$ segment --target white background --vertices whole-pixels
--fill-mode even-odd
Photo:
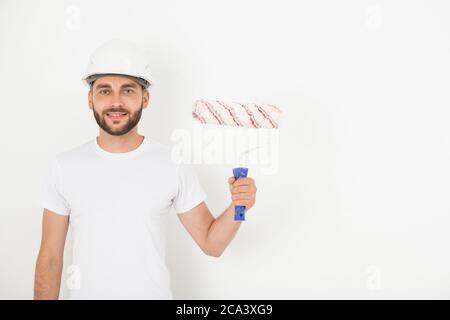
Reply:
[[[98,135],[98,127],[87,105],[87,90],[80,81],[91,50],[112,37],[128,38],[139,42],[152,52],[152,68],[157,84],[151,94],[150,106],[144,113],[139,132],[167,144],[174,129],[192,127],[191,104],[200,97],[242,101],[264,101],[280,105],[285,115],[280,131],[280,167],[275,175],[254,175],[258,188],[257,202],[233,242],[219,259],[205,256],[183,228],[174,213],[169,220],[168,259],[175,298],[274,298],[450,298],[450,203],[450,107],[450,1],[246,1],[238,0],[216,1],[199,0],[181,1],[11,1],[0,0],[0,97],[2,114],[0,128],[1,157],[0,176],[0,299],[32,298],[34,266],[40,242],[42,209],[39,205],[39,186],[45,166],[53,155],[81,144]],[[226,180],[231,174],[232,165],[195,165],[196,171],[208,195],[207,203],[216,217],[229,204],[229,193]]]

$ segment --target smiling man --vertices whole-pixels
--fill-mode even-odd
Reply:
[[[255,203],[256,188],[253,178],[228,179],[228,185],[231,195],[231,204],[215,219],[205,203],[206,194],[200,184],[192,167],[172,162],[170,148],[138,133],[138,125],[144,108],[148,107],[152,82],[146,55],[139,47],[127,41],[114,40],[107,43],[96,50],[91,57],[84,80],[89,87],[88,98],[89,106],[99,127],[99,135],[90,141],[57,155],[51,161],[43,184],[42,201],[43,212],[42,239],[36,265],[34,299],[59,299],[65,240],[70,225],[73,236],[73,248],[70,274],[69,299],[172,299],[169,273],[165,263],[165,241],[164,222],[171,208],[175,209],[182,224],[203,252],[210,256],[219,257],[231,241],[238,230],[241,221],[234,221],[234,206],[243,205],[248,211]]]

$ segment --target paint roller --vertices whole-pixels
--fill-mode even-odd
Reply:
[[[257,128],[278,129],[282,113],[279,107],[272,104],[243,103],[237,102],[225,102],[218,100],[212,100],[200,99],[195,101],[193,106],[192,115],[194,119],[202,124],[210,124],[259,129]],[[248,168],[240,166],[232,169],[235,180],[248,176]],[[245,221],[245,206],[235,206],[235,210],[234,221]],[[240,158],[244,155],[258,148],[254,148],[244,152]]]

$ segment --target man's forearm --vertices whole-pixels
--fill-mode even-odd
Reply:
[[[214,220],[209,229],[208,234],[207,241],[209,250],[211,255],[216,257],[220,256],[232,240],[240,227],[241,221],[234,221],[234,205],[232,202],[229,207],[218,217]]]
[[[61,277],[63,264],[62,259],[55,259],[39,256],[37,260],[36,267],[35,277],[34,294],[34,299],[39,300],[49,300],[58,299],[59,295]]]

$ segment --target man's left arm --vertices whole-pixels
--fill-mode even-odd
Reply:
[[[232,240],[240,227],[241,221],[234,221],[234,210],[235,206],[245,206],[245,212],[251,209],[255,203],[257,189],[253,178],[240,178],[237,180],[233,177],[229,177],[228,182],[232,202],[218,218],[214,218],[204,201],[189,211],[178,215],[183,225],[205,254],[216,257],[221,255]]]

